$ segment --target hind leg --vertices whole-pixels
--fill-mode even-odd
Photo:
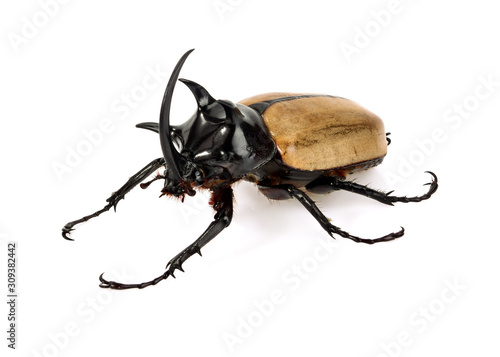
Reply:
[[[354,236],[331,224],[329,220],[320,210],[308,195],[293,185],[289,184],[285,184],[269,186],[265,186],[259,183],[259,189],[264,192],[267,197],[275,199],[287,199],[294,198],[298,200],[318,222],[329,235],[333,237],[333,233],[339,235],[342,237],[347,238],[359,243],[373,244],[374,243],[390,241],[400,237],[404,235],[404,229],[402,228],[399,232],[390,233],[382,237],[371,239],[366,239]]]
[[[438,181],[436,175],[428,170],[427,172],[432,175],[433,179],[430,183],[424,184],[430,186],[428,192],[420,196],[411,197],[401,196],[395,196],[391,195],[392,191],[387,193],[372,189],[366,186],[350,181],[339,180],[338,178],[332,177],[322,176],[308,184],[306,187],[307,190],[314,193],[325,193],[337,190],[343,190],[359,194],[376,200],[384,204],[393,205],[394,202],[401,202],[405,203],[412,202],[419,202],[430,198],[436,191],[438,187]]]

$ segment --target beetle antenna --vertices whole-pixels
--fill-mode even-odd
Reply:
[[[163,179],[166,177],[162,174],[161,174],[158,172],[152,179],[146,182],[141,183],[140,186],[143,189],[145,189],[149,187],[151,183],[152,183],[157,180]]]

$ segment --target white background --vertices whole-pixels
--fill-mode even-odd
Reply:
[[[54,1],[44,0],[1,3],[0,133],[1,168],[1,291],[6,293],[6,241],[18,241],[18,350],[11,355],[34,356],[152,356],[301,355],[330,356],[440,356],[498,355],[500,302],[497,218],[498,182],[497,150],[500,106],[500,61],[498,12],[491,1],[235,1]],[[403,195],[422,194],[430,177],[423,171],[432,170],[439,176],[439,190],[428,202],[390,206],[344,192],[314,198],[334,223],[353,234],[373,238],[405,226],[406,235],[397,241],[371,246],[338,239],[334,248],[324,250],[330,238],[296,201],[271,204],[248,182],[235,186],[236,206],[232,225],[183,266],[187,272],[145,290],[109,291],[98,288],[98,276],[125,272],[129,282],[141,282],[161,274],[167,261],[190,243],[204,230],[213,217],[204,194],[182,203],[159,197],[161,183],[133,191],[111,212],[77,228],[73,243],[62,239],[60,229],[65,223],[103,207],[106,198],[142,166],[162,154],[156,134],[133,127],[141,121],[156,121],[165,84],[180,55],[195,47],[180,76],[202,83],[215,97],[237,101],[249,96],[270,91],[315,92],[349,97],[382,117],[393,140],[384,164],[356,178],[359,182]],[[173,121],[180,124],[196,109],[190,92],[180,83],[174,96]],[[7,304],[1,304],[0,331],[7,330]],[[6,333],[2,332],[0,351],[8,353]],[[69,153],[76,150],[88,150],[79,161]],[[105,134],[95,134],[102,123],[111,125]],[[85,132],[94,134],[94,144],[86,144]],[[155,81],[148,73],[156,69],[163,74]]]

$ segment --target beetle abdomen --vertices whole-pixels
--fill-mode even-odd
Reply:
[[[385,156],[387,152],[387,145],[383,121],[376,115],[350,100],[343,98],[325,95],[296,94],[288,93],[268,93],[243,100],[240,103],[260,110],[264,121],[281,155],[283,162],[290,167],[302,170],[325,170],[355,165],[359,163],[374,161]]]

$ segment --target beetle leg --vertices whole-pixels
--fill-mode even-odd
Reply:
[[[345,181],[332,177],[322,176],[308,184],[306,187],[307,191],[325,193],[325,191],[344,190],[362,195],[371,198],[388,205],[393,205],[394,202],[401,202],[405,203],[412,202],[419,202],[430,198],[436,191],[438,187],[438,180],[436,175],[429,171],[425,171],[432,175],[433,179],[430,183],[424,184],[430,186],[428,192],[420,196],[411,197],[401,196],[391,196],[392,191],[387,193],[372,189],[366,186],[350,181]]]
[[[62,236],[68,240],[73,240],[67,235],[74,230],[74,226],[80,223],[85,222],[107,211],[112,207],[113,207],[116,212],[116,207],[119,201],[124,198],[124,196],[136,186],[150,175],[156,170],[165,164],[164,158],[159,158],[152,161],[128,180],[120,189],[115,192],[105,201],[109,202],[102,209],[97,211],[90,215],[85,216],[80,219],[67,223],[62,229]]]
[[[191,244],[169,261],[167,265],[164,273],[153,280],[137,284],[124,284],[105,280],[101,274],[100,279],[101,282],[100,287],[104,288],[119,289],[124,289],[137,288],[141,289],[156,284],[170,276],[175,278],[174,273],[176,269],[184,272],[182,264],[190,257],[196,253],[201,254],[201,248],[214,238],[225,228],[231,223],[233,212],[233,197],[232,188],[229,186],[224,188],[214,190],[212,197],[212,203],[216,213],[214,219],[209,226],[201,236]]]
[[[283,191],[283,195],[286,194],[293,198],[297,199],[312,215],[328,233],[330,235],[337,234],[344,238],[347,238],[359,243],[373,244],[374,243],[390,241],[400,237],[404,235],[404,228],[401,227],[400,231],[388,234],[382,237],[374,239],[366,239],[354,236],[331,224],[329,220],[319,209],[311,198],[304,192],[290,184],[283,184],[281,185],[270,186],[270,189],[274,189]]]

